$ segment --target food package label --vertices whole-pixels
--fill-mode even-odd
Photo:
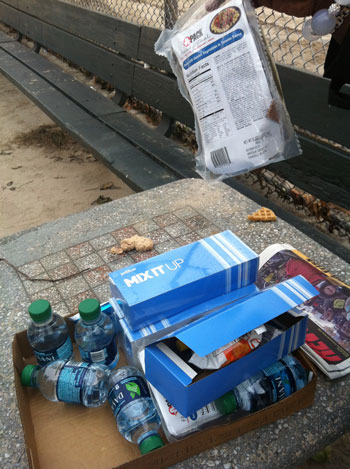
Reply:
[[[237,174],[251,167],[267,164],[283,151],[283,140],[274,102],[260,56],[250,28],[242,1],[234,0],[209,13],[176,34],[172,37],[171,45],[181,66],[184,79],[195,113],[198,130],[201,136],[205,165],[214,174]]]

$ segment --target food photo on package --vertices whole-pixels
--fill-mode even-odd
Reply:
[[[196,156],[196,170],[205,180],[222,179],[301,154],[300,146],[285,106],[276,68],[267,50],[251,0],[200,0],[178,19],[172,30],[164,29],[155,45],[155,52],[167,58],[177,79],[180,92],[190,103],[194,112],[196,137],[198,145],[198,152]]]

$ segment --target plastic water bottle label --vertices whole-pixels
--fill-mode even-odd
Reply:
[[[295,357],[289,355],[285,357],[285,358],[281,360],[291,371],[293,378],[295,386],[295,387],[294,391],[298,390],[304,387],[307,382],[308,382],[309,378],[309,374]]]
[[[146,383],[144,379],[140,377],[135,377],[131,376],[122,380],[118,383],[114,385],[110,391],[108,396],[108,400],[115,416],[117,416],[121,409],[130,402],[134,401],[140,398],[146,398],[151,397]]]
[[[263,372],[270,381],[272,385],[273,389],[273,402],[277,402],[287,397],[294,392],[295,385],[293,377],[290,372],[289,369],[282,364],[278,362],[264,369]]]
[[[57,382],[56,387],[57,400],[68,403],[82,403],[82,397],[81,390],[82,392],[83,381],[89,365],[88,363],[81,363],[77,365],[72,362],[67,362],[60,372]]]
[[[45,352],[41,352],[34,349],[34,354],[40,366],[44,366],[48,363],[60,359],[66,360],[71,358],[73,353],[73,348],[71,340],[69,336],[68,336],[65,342],[61,346],[54,350]]]
[[[80,354],[83,361],[93,363],[97,363],[107,365],[107,366],[115,360],[117,353],[117,349],[116,342],[114,337],[110,344],[106,347],[102,349],[95,351],[86,351],[79,347]]]

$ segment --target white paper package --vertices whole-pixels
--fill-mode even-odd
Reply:
[[[188,417],[183,417],[149,382],[148,384],[162,420],[163,429],[167,437],[168,441],[175,441],[185,437],[194,432],[206,427],[209,423],[213,424],[222,416],[215,406],[215,402],[210,403],[195,412]]]
[[[287,113],[279,87],[277,72],[269,58],[258,24],[254,10],[249,0],[198,0],[176,23],[173,30],[164,30],[155,45],[156,53],[166,56],[178,81],[180,91],[192,106],[195,118],[195,126],[198,149],[196,160],[196,170],[206,179],[222,179],[297,155],[301,153],[298,141]]]

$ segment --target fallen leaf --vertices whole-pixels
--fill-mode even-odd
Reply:
[[[105,197],[107,196],[100,195],[95,201],[93,201],[91,205],[101,205],[108,202],[112,201],[113,200],[109,197]]]

